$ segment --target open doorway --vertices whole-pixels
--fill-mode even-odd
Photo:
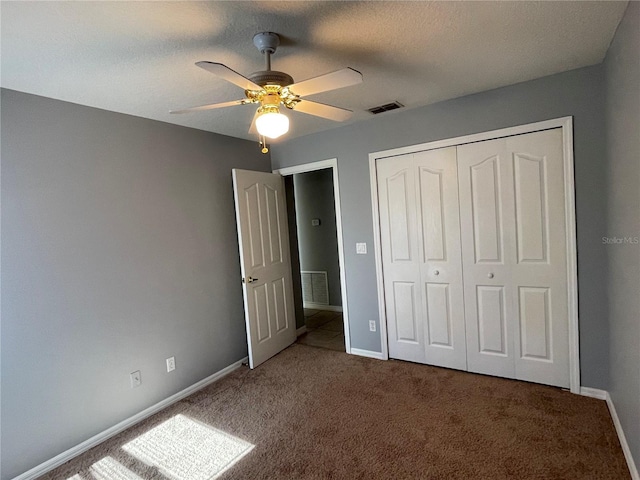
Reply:
[[[331,168],[291,175],[293,179],[295,213],[296,219],[295,225],[297,234],[304,317],[305,332],[298,338],[299,343],[345,352],[340,278],[333,180],[333,173]]]
[[[296,323],[299,343],[351,353],[350,348],[344,268],[344,262],[337,167],[338,162],[334,159],[273,171],[284,176],[285,180],[290,237]]]

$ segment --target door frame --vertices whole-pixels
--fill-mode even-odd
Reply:
[[[343,321],[346,353],[351,354],[351,349],[349,327],[349,321],[347,299],[347,293],[344,252],[342,221],[337,158],[328,159],[304,164],[276,169],[271,173],[287,176],[331,168],[333,176],[334,199],[336,220],[338,255],[340,275]]]
[[[383,158],[483,141],[556,128],[562,128],[564,172],[565,212],[568,296],[567,294],[568,311],[569,356],[570,392],[580,394],[579,322],[578,311],[578,295],[575,196],[573,137],[573,116],[559,118],[468,135],[370,153],[369,164],[374,236],[374,254],[376,269],[382,359],[388,360],[388,338],[385,302],[379,217],[376,161]]]

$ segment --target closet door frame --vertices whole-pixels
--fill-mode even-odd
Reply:
[[[389,157],[495,139],[557,128],[562,128],[565,206],[567,277],[568,286],[567,291],[569,346],[570,392],[580,394],[579,330],[576,230],[574,167],[573,142],[573,116],[559,118],[474,134],[371,153],[369,155],[369,163],[374,235],[374,251],[376,270],[382,359],[388,360],[388,340],[382,259],[376,164],[377,160]]]

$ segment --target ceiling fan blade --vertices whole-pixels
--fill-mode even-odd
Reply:
[[[316,102],[305,100],[301,100],[295,105],[294,110],[339,122],[346,121],[352,116],[353,112],[349,110]]]
[[[351,68],[345,68],[340,70],[309,79],[295,84],[289,85],[289,89],[298,96],[306,96],[350,86],[357,84],[362,82],[362,74]]]
[[[206,70],[229,82],[234,84],[245,90],[261,90],[262,88],[247,78],[236,72],[223,64],[205,61],[196,62],[197,66]]]
[[[211,104],[194,107],[178,110],[173,110],[168,113],[175,114],[180,114],[193,112],[198,111],[208,110],[227,107],[237,105],[243,105],[249,102],[245,99],[226,102]]]
[[[248,133],[252,135],[257,135],[259,136],[256,125],[256,120],[258,117],[258,112],[256,109],[256,112],[251,123],[251,125]]]

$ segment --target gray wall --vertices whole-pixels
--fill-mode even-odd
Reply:
[[[251,142],[2,89],[1,178],[2,218],[1,222],[2,302],[1,348],[2,480],[14,477],[244,357],[247,352],[230,168],[270,170],[270,160]],[[142,386],[131,390],[129,382],[130,371],[142,371]],[[176,357],[177,371],[166,373],[165,358]]]
[[[640,2],[630,2],[605,59],[607,140],[607,237],[640,237]],[[640,471],[640,297],[639,293],[640,271],[640,244],[611,244],[606,247],[609,264],[607,281],[609,300],[610,348],[610,393],[636,463]]]
[[[582,385],[599,388],[608,388],[608,357],[607,294],[602,282],[607,272],[606,250],[601,241],[606,229],[605,175],[606,171],[604,131],[603,67],[599,65],[572,71],[420,108],[383,114],[368,121],[291,140],[274,146],[272,150],[273,167],[278,168],[337,157],[341,190],[342,213],[351,340],[352,347],[380,352],[380,333],[368,331],[368,319],[378,319],[375,263],[373,255],[373,235],[368,153],[383,150],[560,117],[574,116],[575,167],[577,216],[581,361]],[[367,242],[368,255],[355,255],[355,242]]]
[[[300,259],[300,269],[304,271],[326,271],[329,291],[329,304],[333,306],[342,306],[340,283],[340,278],[333,178],[333,169],[325,169],[294,175],[295,203],[298,240]],[[320,220],[320,226],[312,226],[311,221],[316,218]]]

